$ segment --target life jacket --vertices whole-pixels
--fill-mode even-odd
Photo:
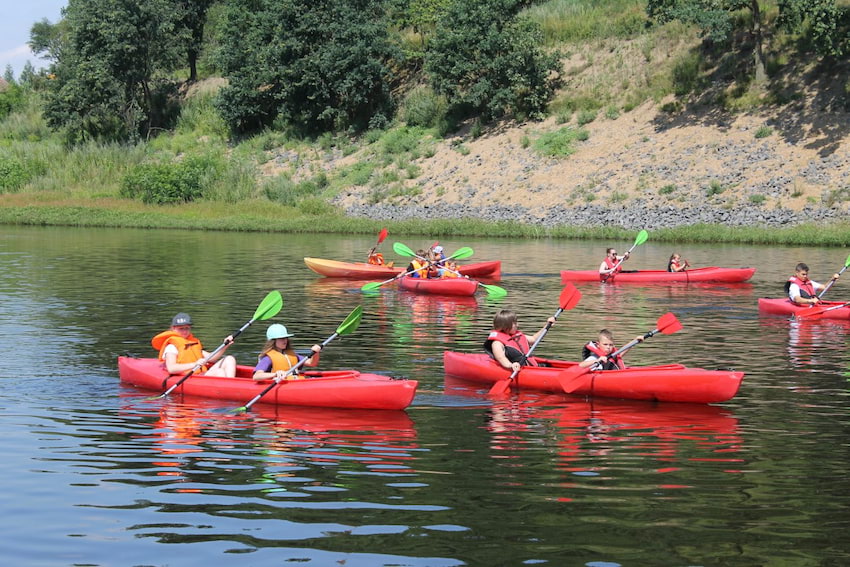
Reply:
[[[616,266],[618,267],[614,271],[607,274],[607,277],[611,277],[622,270],[622,262],[619,262],[619,266],[616,265],[618,264],[618,260],[614,259],[613,261],[608,255],[603,259],[607,269],[610,270]],[[606,277],[606,273],[601,276]]]
[[[668,267],[667,271],[669,272],[680,271],[677,269],[681,268],[681,261],[671,260],[668,265]],[[673,269],[675,266],[676,270]]]
[[[524,355],[529,352],[530,347],[526,336],[521,332],[511,335],[500,331],[492,330],[484,342],[484,350],[493,358],[492,342],[496,341],[501,342],[505,348],[505,354],[510,362],[518,362],[523,363]],[[538,362],[532,357],[525,359],[524,365],[539,366]]]
[[[800,293],[801,298],[811,298],[815,296],[815,291],[814,286],[811,280],[804,282],[795,276],[791,276],[785,283],[785,290],[786,294],[790,293],[790,285],[793,284],[799,285]]]
[[[595,355],[600,358],[603,357],[608,357],[608,361],[604,363],[599,363],[603,370],[609,370],[624,369],[625,367],[622,357],[619,355],[613,356],[610,354],[606,354],[602,349],[595,341],[591,341],[584,346],[582,350],[582,360],[585,360],[592,355]]]
[[[428,278],[428,263],[417,259],[413,259],[410,264],[407,271],[412,271],[411,277]]]
[[[457,271],[457,263],[449,261],[445,263],[444,268],[442,273],[442,277],[447,278],[453,278],[460,277],[461,274]]]
[[[367,260],[369,264],[376,265],[384,265],[384,256],[380,253],[377,252],[370,255]]]
[[[272,362],[272,366],[269,372],[285,371],[289,370],[298,363],[299,359],[298,355],[293,351],[289,350],[283,353],[275,349],[272,349],[259,356],[268,355]]]
[[[169,344],[173,344],[177,348],[178,352],[176,362],[181,364],[188,363],[194,363],[203,358],[203,350],[201,342],[191,334],[185,338],[173,330],[167,330],[155,336],[151,341],[153,348],[159,350],[158,359],[164,362],[164,351]],[[208,366],[201,366],[196,373],[201,373],[206,372]]]

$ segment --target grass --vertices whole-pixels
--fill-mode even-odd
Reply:
[[[136,147],[86,144],[69,150],[41,118],[37,96],[0,123],[0,219],[1,223],[272,231],[375,232],[378,222],[343,217],[330,200],[344,191],[366,191],[370,203],[411,201],[420,195],[421,160],[435,156],[445,134],[447,101],[425,85],[411,90],[400,103],[400,123],[356,137],[341,133],[322,135],[315,139],[302,139],[271,129],[237,143],[230,140],[226,126],[214,110],[214,94],[198,94],[185,102],[176,128]],[[547,46],[563,51],[568,87],[559,92],[548,108],[560,126],[551,132],[536,133],[531,126],[518,145],[555,158],[569,156],[589,134],[584,129],[565,126],[574,119],[579,127],[600,118],[629,120],[627,113],[650,100],[675,114],[691,108],[691,98],[706,88],[714,70],[703,58],[698,30],[677,22],[651,28],[646,26],[645,0],[550,0],[530,6],[524,14],[541,25]],[[124,178],[140,164],[178,162],[199,156],[211,163],[203,200],[179,206],[150,206],[118,196]],[[611,228],[557,227],[485,222],[478,219],[447,219],[380,223],[401,234],[576,238],[630,237],[629,231]],[[838,245],[850,242],[848,225],[839,223],[831,226],[753,229],[716,226],[683,227],[653,233],[653,240]],[[733,82],[716,99],[721,109],[740,111],[780,102],[772,91],[758,91]],[[490,134],[489,126],[473,119],[467,136],[450,147],[459,154],[468,155],[476,138]],[[850,189],[844,187],[806,198],[812,205],[842,206],[850,200]],[[775,49],[770,56],[770,75],[779,77],[793,57]],[[594,183],[565,195],[569,203],[594,201]],[[704,189],[706,197],[718,196],[728,188],[714,179]],[[659,195],[685,199],[672,183],[657,190]],[[775,134],[765,125],[754,132],[757,140]],[[793,197],[802,197],[803,189],[795,178]],[[610,199],[624,203],[627,194],[615,192]],[[761,205],[764,195],[751,195],[748,202]],[[789,39],[778,49],[793,50],[795,43]],[[844,81],[844,95],[850,101],[850,81]],[[2,187],[4,171],[10,186]]]

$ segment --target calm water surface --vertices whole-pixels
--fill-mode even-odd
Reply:
[[[374,237],[0,227],[0,381],[0,504],[0,556],[6,565],[210,565],[233,561],[241,565],[451,566],[464,565],[692,566],[697,565],[846,565],[850,559],[850,523],[847,323],[791,321],[757,314],[757,297],[778,295],[795,262],[808,261],[813,277],[823,279],[842,266],[849,250],[833,249],[699,245],[678,250],[694,265],[756,266],[752,283],[725,286],[689,285],[642,287],[583,283],[580,305],[564,314],[540,346],[539,354],[576,359],[582,343],[603,326],[614,330],[620,343],[653,328],[658,316],[672,310],[685,326],[679,334],[655,337],[628,353],[630,364],[681,363],[709,368],[737,368],[747,373],[739,396],[722,405],[650,404],[527,393],[493,401],[482,388],[444,380],[442,350],[478,351],[496,310],[509,306],[521,312],[521,327],[534,332],[557,308],[561,269],[597,267],[608,244],[626,249],[632,242],[470,239],[442,241],[449,251],[472,245],[477,259],[502,259],[507,299],[451,300],[403,294],[390,287],[371,297],[358,292],[361,282],[323,280],[303,266],[303,256],[358,260],[374,243]],[[154,401],[117,381],[116,356],[155,356],[148,342],[178,310],[192,313],[196,333],[210,349],[251,318],[258,304],[272,288],[284,293],[284,311],[273,320],[293,328],[302,349],[329,336],[356,304],[367,312],[357,333],[331,343],[322,355],[323,369],[350,367],[420,380],[414,404],[405,412],[365,412],[255,406],[247,416],[223,413],[233,403],[175,398]],[[264,340],[265,321],[248,329],[230,350],[242,363],[251,364]],[[651,238],[629,259],[630,268],[662,268],[671,246],[652,243]],[[850,299],[850,279],[829,291],[832,299]],[[405,238],[414,249],[432,240]]]

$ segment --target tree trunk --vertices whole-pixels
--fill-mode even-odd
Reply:
[[[753,51],[753,58],[755,81],[756,84],[762,84],[767,80],[766,69],[762,44],[763,40],[761,14],[758,0],[751,0],[752,22],[752,35],[754,44]]]

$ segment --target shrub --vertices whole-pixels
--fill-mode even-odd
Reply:
[[[755,134],[755,138],[758,139],[764,138],[770,136],[773,132],[771,128],[767,126],[762,126],[757,129]]]
[[[19,160],[9,156],[4,156],[0,155],[0,192],[15,192],[29,181],[29,176],[25,166]]]
[[[755,195],[750,195],[749,200],[752,204],[759,205],[763,204],[766,200],[766,196],[761,194],[753,194]]]
[[[203,157],[193,157],[182,162],[158,164],[147,163],[136,166],[124,177],[120,192],[122,196],[141,199],[145,204],[168,204],[189,202],[203,197],[205,188],[216,171],[210,171],[212,163]]]
[[[565,127],[555,131],[546,133],[540,136],[534,143],[534,149],[544,155],[554,157],[565,157],[570,155],[575,152],[574,145],[575,141],[583,141],[588,139],[589,135],[587,131],[582,129],[577,130],[570,127]]]
[[[448,105],[445,97],[437,94],[429,86],[420,86],[411,90],[403,101],[401,114],[404,121],[410,126],[421,126],[427,128],[438,127],[445,119]]]
[[[674,192],[676,188],[674,184],[669,184],[664,186],[659,189],[659,194],[662,195],[666,195],[670,194]]]
[[[593,121],[597,118],[597,114],[596,110],[581,110],[577,116],[577,123],[580,127]]]

